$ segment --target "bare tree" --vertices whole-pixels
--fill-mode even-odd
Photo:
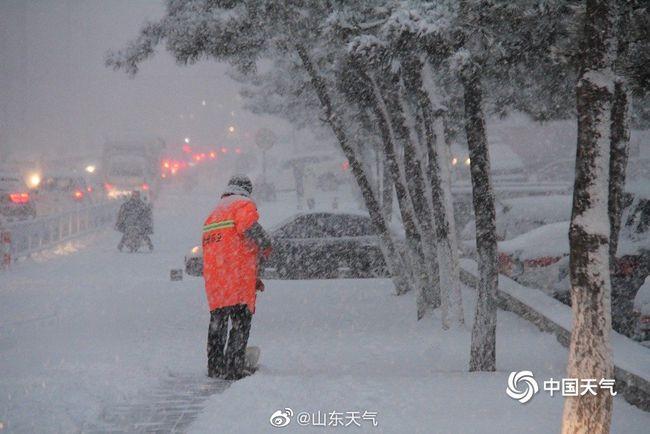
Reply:
[[[476,222],[476,240],[479,274],[478,295],[472,333],[470,357],[470,371],[494,371],[496,367],[496,319],[497,315],[496,294],[498,285],[497,250],[494,197],[490,177],[490,164],[484,114],[482,107],[482,92],[479,69],[470,61],[461,74],[461,80],[463,84],[465,115],[465,128],[469,150],[473,205]]]

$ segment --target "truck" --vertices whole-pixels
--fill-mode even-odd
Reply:
[[[164,140],[157,138],[140,138],[138,139],[126,139],[107,141],[103,146],[101,167],[105,192],[109,198],[119,198],[128,194],[137,189],[146,197],[153,200],[158,195],[160,177],[161,155],[165,145]]]

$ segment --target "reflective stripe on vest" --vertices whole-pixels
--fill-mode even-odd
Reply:
[[[217,222],[206,225],[202,228],[204,233],[209,232],[215,230],[229,228],[234,228],[235,224],[234,220],[225,220]]]

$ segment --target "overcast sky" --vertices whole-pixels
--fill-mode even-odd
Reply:
[[[105,139],[137,133],[157,134],[169,142],[179,141],[188,136],[196,143],[215,143],[225,139],[228,125],[236,125],[242,138],[245,132],[254,134],[258,126],[270,123],[240,109],[236,84],[225,75],[226,65],[206,61],[190,67],[179,67],[164,50],[145,64],[135,79],[105,67],[104,60],[107,49],[118,49],[135,36],[143,21],[158,19],[164,11],[162,0],[0,0],[0,132],[0,158],[18,159],[89,153],[97,153]]]

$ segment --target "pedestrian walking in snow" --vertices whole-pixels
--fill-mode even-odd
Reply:
[[[264,290],[258,275],[260,259],[269,256],[271,244],[270,239],[258,221],[259,215],[255,204],[250,197],[252,190],[252,183],[249,178],[243,175],[235,175],[230,180],[217,206],[205,221],[202,238],[205,288],[211,316],[207,343],[208,365],[208,376],[236,380],[253,372],[245,372],[245,354],[253,315],[255,311],[256,290]],[[229,319],[232,324],[228,334]]]
[[[139,248],[141,241],[146,243],[151,252],[153,249],[153,244],[149,236],[153,233],[153,222],[151,205],[142,200],[141,196],[139,191],[133,191],[129,199],[123,203],[119,210],[115,229],[123,234],[117,249],[121,251],[126,244],[133,252]]]

